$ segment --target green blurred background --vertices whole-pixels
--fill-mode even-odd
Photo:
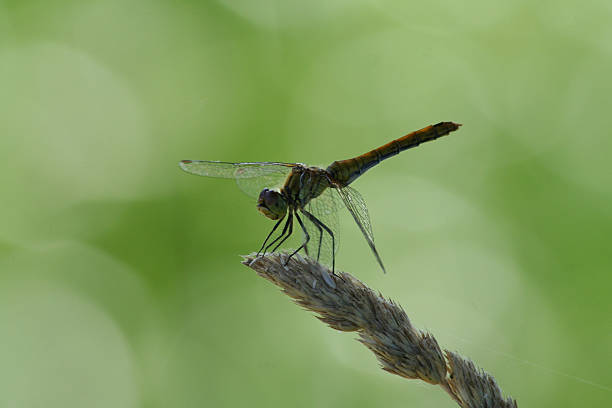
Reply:
[[[465,124],[458,132],[387,161],[353,184],[367,199],[378,245],[389,272],[383,276],[349,215],[341,214],[339,266],[401,304],[417,326],[434,332],[443,347],[463,353],[496,377],[505,393],[514,396],[522,407],[603,406],[612,405],[611,186],[612,2],[446,1],[427,2],[340,0],[326,2],[225,0],[211,1],[0,1],[0,331],[0,407],[375,407],[455,407],[441,389],[385,374],[370,353],[348,334],[331,331],[241,264],[239,255],[256,250],[272,225],[233,182],[185,175],[176,165],[181,158],[238,161],[295,161],[319,165],[354,156],[426,125],[449,120]]]

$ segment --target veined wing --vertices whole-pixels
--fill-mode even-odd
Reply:
[[[189,160],[184,160],[179,162],[179,166],[185,171],[192,174],[210,177],[221,178],[231,178],[235,179],[239,187],[250,196],[257,197],[263,188],[276,188],[281,186],[291,170],[296,164],[292,163],[270,162],[248,162],[238,163],[215,161]]]
[[[183,160],[178,164],[183,170],[189,173],[203,176],[221,178],[252,178],[270,174],[277,174],[279,173],[286,174],[297,164],[293,163],[269,162],[241,162],[237,163],[217,161],[189,160]]]
[[[338,193],[357,224],[371,249],[383,271],[383,272],[387,273],[375,246],[371,224],[367,208],[364,200],[358,191],[348,186],[344,186],[346,187],[334,188]]]

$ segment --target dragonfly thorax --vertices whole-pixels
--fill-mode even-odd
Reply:
[[[307,167],[300,165],[294,167],[288,177],[280,191],[290,207],[301,208],[305,208],[311,200],[315,199],[331,186],[328,173],[323,169],[316,167]]]
[[[260,192],[257,204],[257,209],[265,216],[273,220],[283,219],[287,211],[287,202],[281,194],[277,191],[266,188]]]

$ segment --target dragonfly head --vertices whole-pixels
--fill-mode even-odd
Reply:
[[[266,188],[261,191],[257,204],[257,209],[268,218],[275,220],[282,219],[285,215],[287,211],[287,202],[279,192]]]

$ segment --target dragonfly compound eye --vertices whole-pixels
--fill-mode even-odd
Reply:
[[[279,192],[265,188],[265,189],[261,191],[257,204],[257,209],[264,215],[269,218],[273,220],[277,220],[282,218],[285,216],[287,209],[287,204],[285,200]]]

